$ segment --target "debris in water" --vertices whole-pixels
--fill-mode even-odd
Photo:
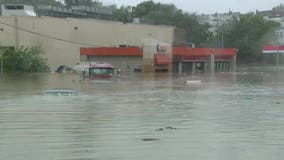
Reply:
[[[169,126],[165,127],[165,129],[177,129],[177,128]]]
[[[177,128],[171,126],[167,126],[163,128],[159,128],[154,131],[158,131],[171,130],[176,130]]]
[[[156,141],[161,139],[155,138],[143,138],[142,141]]]
[[[165,129],[161,128],[157,128],[159,129],[156,129],[156,131],[163,131]]]
[[[201,80],[187,80],[189,81],[184,81],[184,83],[189,84],[200,84],[201,82]]]

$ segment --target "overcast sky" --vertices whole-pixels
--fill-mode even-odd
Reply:
[[[220,13],[224,13],[229,11],[230,10],[234,12],[242,12],[240,13],[254,12],[257,10],[261,11],[262,10],[269,10],[278,5],[282,3],[283,5],[284,1],[282,0],[154,0],[155,2],[159,2],[167,4],[175,4],[176,7],[183,10],[184,11],[190,13],[195,13],[193,12],[200,14],[202,13],[207,14],[216,13],[216,12]],[[125,5],[129,5],[134,6],[146,0],[100,0],[106,5],[113,4],[117,4],[118,6]]]

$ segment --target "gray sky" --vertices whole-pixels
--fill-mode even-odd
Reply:
[[[199,14],[204,13],[206,14],[211,13],[217,13],[215,12],[222,13],[227,12],[230,10],[234,12],[242,12],[240,13],[254,12],[257,10],[261,11],[262,10],[269,10],[278,5],[282,3],[283,5],[284,1],[282,0],[153,0],[156,2],[175,4],[176,7],[183,10],[184,11],[190,13],[194,13],[194,12]],[[100,1],[107,5],[110,4],[117,4],[118,6],[125,5],[129,5],[134,6],[144,1],[145,0],[102,0]]]

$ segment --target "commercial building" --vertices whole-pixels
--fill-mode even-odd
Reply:
[[[269,20],[277,22],[281,25],[280,26],[275,32],[274,35],[270,40],[264,47],[263,45],[263,53],[265,53],[268,60],[271,61],[270,63],[276,64],[278,66],[279,64],[283,64],[284,60],[284,55],[283,57],[284,51],[284,10],[278,9],[272,9],[274,10],[256,11],[256,14],[260,15]]]
[[[203,71],[202,72],[229,71],[234,71],[236,68],[236,58],[237,50],[233,48],[194,48],[187,46],[172,46],[171,50],[172,54],[172,58],[162,52],[157,45],[157,49],[152,56],[154,58],[152,62],[153,70],[149,70],[149,66],[145,66],[145,57],[143,52],[143,48],[133,47],[99,47],[81,48],[80,54],[82,59],[92,61],[99,61],[103,62],[106,61],[116,65],[116,67],[120,68],[124,70],[133,71],[172,71],[178,73]]]
[[[214,71],[219,68],[235,68],[230,66],[235,66],[235,60],[236,50],[232,49],[228,49],[194,48],[187,46],[183,46],[180,44],[186,44],[185,31],[172,26],[154,25],[148,25],[136,23],[126,23],[107,21],[92,19],[64,18],[26,16],[2,16],[0,19],[0,47],[7,47],[34,46],[41,46],[45,57],[52,70],[56,70],[59,66],[64,65],[71,67],[82,61],[108,62],[119,68],[123,71],[142,71],[146,72],[163,71],[174,71],[179,72],[190,71],[194,71],[198,69]],[[216,62],[222,62],[222,65],[218,66]]]
[[[183,31],[171,26],[159,26],[139,24],[133,24],[131,23],[125,24],[118,22],[114,22],[91,19],[58,18],[48,17],[11,16],[5,17],[1,16],[0,19],[0,45],[8,47],[31,46],[38,45],[42,48],[45,54],[44,55],[52,69],[55,70],[58,66],[63,65],[73,66],[80,61],[80,48],[85,47],[102,47],[125,46],[137,46],[141,47],[146,45],[147,42],[152,43],[156,46],[157,43],[166,44],[172,44],[175,42],[184,42],[185,37]],[[145,39],[155,39],[155,42],[149,41]]]

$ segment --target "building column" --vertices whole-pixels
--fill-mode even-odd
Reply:
[[[276,66],[278,69],[279,65],[279,49],[277,49],[276,58]]]
[[[178,61],[178,73],[180,74],[184,73],[183,72],[182,68],[183,70],[183,64],[181,60],[179,63]]]
[[[207,72],[208,70],[208,62],[204,62],[204,72]]]
[[[192,73],[195,73],[196,71],[196,62],[192,62]]]
[[[159,42],[155,39],[151,38],[146,38],[145,40],[144,38],[143,55],[143,72],[155,72],[154,55],[154,54],[156,51],[156,47],[158,43]]]
[[[215,72],[215,57],[212,53],[210,56],[210,64],[209,62],[210,66],[210,72],[213,73]]]
[[[236,71],[236,55],[237,54],[233,55],[231,62],[231,71],[234,72]]]

